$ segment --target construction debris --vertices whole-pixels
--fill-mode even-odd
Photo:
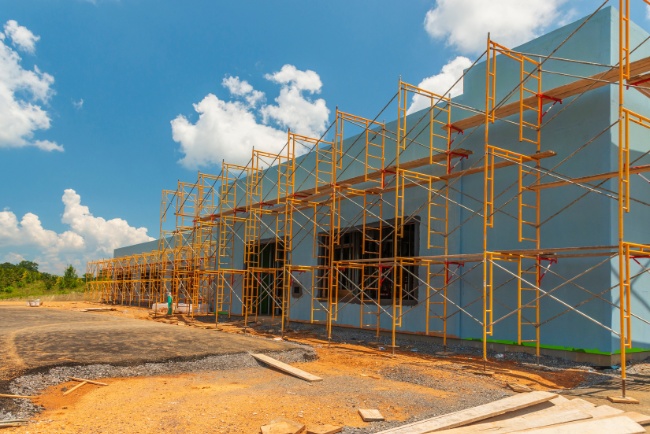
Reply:
[[[0,398],[4,398],[21,399],[30,399],[34,397],[32,396],[14,395],[10,394],[0,394]]]
[[[118,309],[114,308],[86,308],[81,311],[83,312],[98,312],[111,311],[115,311]]]
[[[640,424],[650,424],[650,416],[634,412],[627,412],[605,405],[597,406],[579,398],[569,400],[561,396],[545,392],[531,392],[513,396],[488,404],[437,417],[381,432],[381,434],[409,434],[428,433],[433,431],[454,434],[488,433],[493,434],[522,432],[540,434],[587,432],[597,434],[629,434],[647,432]]]
[[[336,434],[342,432],[342,427],[340,426],[331,425],[327,424],[327,425],[312,426],[307,428],[306,434]]]
[[[86,384],[89,384],[85,381],[83,381],[78,384],[70,389],[66,390],[63,394],[64,396],[67,395],[80,388]]]
[[[96,381],[92,380],[74,377],[69,377],[69,379],[73,381],[84,382],[102,386],[108,386],[108,384],[106,383]]]
[[[274,359],[270,357],[263,354],[251,354],[255,359],[268,365],[272,367],[299,378],[309,382],[313,382],[322,381],[322,378],[316,376],[294,367]]]
[[[385,419],[381,413],[376,409],[359,409],[358,412],[364,422],[369,422],[384,421]]]
[[[425,433],[438,430],[449,429],[466,425],[506,413],[552,400],[557,395],[546,392],[532,392],[530,393],[512,396],[490,403],[445,415],[439,416],[410,424],[394,429],[382,432],[393,434],[406,433],[410,434]]]
[[[508,383],[508,387],[515,392],[519,393],[523,393],[530,392],[533,390],[529,387],[518,383]]]
[[[291,420],[285,419],[275,419],[268,424],[261,427],[261,434],[301,434],[305,432],[305,425]]]

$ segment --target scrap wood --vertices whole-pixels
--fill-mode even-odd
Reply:
[[[108,386],[108,384],[106,383],[96,381],[92,380],[74,377],[67,377],[71,380],[79,382],[85,382],[97,385],[104,386]]]
[[[528,407],[548,401],[558,396],[552,393],[540,391],[515,395],[490,403],[444,415],[443,415],[380,432],[384,434],[420,434],[445,429],[449,429],[466,425],[495,416]]]
[[[589,420],[537,429],[520,431],[514,431],[515,433],[524,432],[527,434],[570,434],[579,433],[602,434],[639,434],[647,432],[643,427],[629,418],[624,416],[617,416],[615,417],[600,419],[589,419]]]
[[[579,410],[573,409],[557,409],[552,412],[547,411],[547,410],[528,414],[523,416],[515,417],[492,422],[484,422],[442,431],[442,432],[452,434],[458,434],[487,433],[492,434],[509,433],[514,430],[518,430],[538,428],[568,423],[588,419],[592,419],[590,415]]]
[[[327,425],[311,426],[307,428],[306,434],[336,434],[342,432],[343,427],[339,426],[332,425],[326,424]]]
[[[629,418],[641,425],[646,425],[650,424],[650,416],[640,413],[632,411],[628,411],[630,412],[625,412],[620,415],[624,416]]]
[[[93,312],[110,311],[115,311],[118,309],[114,308],[86,308],[81,311],[83,312]]]
[[[35,397],[33,396],[13,395],[11,395],[13,394],[0,394],[0,398],[4,398],[23,399],[30,399]]]
[[[381,413],[376,409],[358,409],[358,412],[364,422],[384,421],[385,419]]]
[[[85,381],[83,381],[78,384],[70,389],[65,391],[63,394],[65,396],[88,383]]]
[[[305,425],[291,420],[280,418],[272,421],[268,424],[261,427],[261,434],[300,434],[304,433],[305,429]]]
[[[284,372],[297,377],[306,381],[311,382],[322,381],[322,378],[316,376],[272,358],[263,354],[251,354],[255,359]]]
[[[26,424],[26,422],[12,422],[6,423],[0,422],[0,428],[18,427],[27,425]]]
[[[508,387],[515,392],[520,393],[530,392],[533,390],[529,387],[518,383],[507,383]]]

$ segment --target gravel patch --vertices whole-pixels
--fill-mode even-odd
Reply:
[[[133,366],[116,366],[105,364],[55,367],[43,372],[24,375],[9,382],[8,390],[10,394],[28,396],[36,396],[47,388],[69,381],[69,377],[83,378],[92,380],[104,378],[172,375],[195,372],[227,370],[259,367],[260,363],[248,354],[239,353],[207,357],[189,361],[176,361],[149,363]],[[13,400],[3,400],[3,406],[0,410],[0,421],[16,419],[28,419],[42,409],[27,399],[15,399]],[[281,352],[268,352],[269,356],[286,363],[314,361],[317,357],[312,347],[304,346],[303,347]]]

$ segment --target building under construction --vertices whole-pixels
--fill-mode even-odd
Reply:
[[[220,174],[199,173],[196,181],[178,183],[177,189],[162,191],[160,240],[116,250],[114,258],[88,263],[88,290],[96,299],[111,303],[151,306],[171,291],[176,309],[193,315],[221,313],[253,319],[261,315],[273,316],[284,330],[289,321],[322,323],[330,336],[334,326],[356,327],[392,334],[392,345],[399,345],[399,333],[483,342],[485,357],[491,341],[537,352],[560,350],[604,356],[610,363],[622,357],[625,380],[625,353],[649,351],[650,345],[650,198],[650,50],[649,35],[629,20],[629,0],[621,0],[618,8],[600,8],[591,15],[516,48],[508,48],[488,38],[484,54],[462,76],[463,94],[452,99],[399,81],[398,90],[379,113],[364,117],[338,110],[329,130],[319,139],[289,132],[283,153],[276,155],[255,149],[247,166],[224,163]],[[412,113],[407,109],[415,94],[431,103],[427,109]]]

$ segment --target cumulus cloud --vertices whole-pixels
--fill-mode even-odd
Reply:
[[[463,93],[463,80],[460,80],[454,87],[454,83],[462,76],[464,70],[470,67],[472,63],[468,58],[462,56],[458,56],[443,66],[440,73],[424,79],[417,86],[423,89],[428,90],[442,96],[448,96],[453,97]],[[430,107],[430,98],[419,95],[414,95],[412,102],[407,111],[408,114]]]
[[[69,263],[82,268],[86,261],[103,257],[111,257],[116,247],[154,240],[147,235],[147,228],[132,228],[125,220],[118,218],[107,220],[101,217],[96,217],[91,214],[88,207],[81,204],[81,197],[73,189],[66,189],[62,198],[64,213],[61,221],[70,229],[60,233],[44,228],[38,216],[32,213],[27,213],[20,219],[12,212],[6,209],[0,212],[0,246],[13,249],[8,255],[26,257],[15,250],[38,250],[35,260],[41,265],[43,270],[61,274],[64,267]]]
[[[550,27],[552,23],[568,19],[568,15],[561,16],[560,8],[567,0],[489,0],[438,0],[436,6],[426,14],[424,25],[426,30],[433,38],[442,40],[462,53],[471,54],[479,53],[485,49],[487,33],[490,32],[492,39],[504,45],[514,47],[537,36]]]
[[[73,107],[78,110],[82,109],[84,104],[84,101],[82,97],[81,99],[80,99],[76,101],[72,101]]]
[[[13,43],[16,47],[31,54],[35,53],[35,44],[41,38],[33,34],[30,30],[23,26],[21,26],[14,20],[9,20],[4,26],[4,33]]]
[[[228,90],[231,98],[224,100],[211,93],[193,107],[199,118],[194,123],[181,114],[171,121],[173,140],[180,144],[180,149],[184,156],[180,161],[183,166],[194,169],[211,165],[220,165],[222,161],[245,165],[250,160],[252,148],[279,154],[287,140],[286,129],[310,136],[320,136],[325,130],[329,114],[325,101],[321,99],[312,100],[311,96],[320,92],[323,84],[315,71],[302,71],[291,65],[285,65],[277,72],[264,76],[268,80],[281,86],[279,96],[274,100],[275,104],[262,104],[266,97],[264,93],[254,89],[250,83],[237,77],[229,76],[223,79],[222,86]]]
[[[278,73],[268,74],[264,78],[281,85],[280,95],[275,100],[278,105],[269,105],[262,108],[261,112],[265,123],[271,121],[275,122],[282,127],[291,129],[298,133],[310,136],[319,136],[325,130],[329,112],[324,99],[319,99],[312,101],[304,97],[304,91],[311,94],[320,93],[322,83],[318,74],[313,71],[299,71],[292,65],[284,65]]]
[[[255,90],[247,81],[238,79],[239,77],[228,76],[223,79],[222,85],[228,89],[233,96],[244,97],[247,103],[251,106],[255,106],[259,102],[263,100],[265,96],[263,92]]]
[[[33,35],[28,29],[11,20],[6,23],[0,41],[0,147],[21,147],[32,146],[49,151],[63,151],[63,147],[51,141],[43,140],[33,140],[34,133],[39,130],[46,130],[50,128],[51,122],[49,115],[43,107],[47,104],[54,92],[52,88],[55,79],[50,75],[42,71],[35,65],[32,71],[24,69],[21,65],[22,60],[18,52],[9,46],[9,40],[19,49],[33,53],[38,37]]]

